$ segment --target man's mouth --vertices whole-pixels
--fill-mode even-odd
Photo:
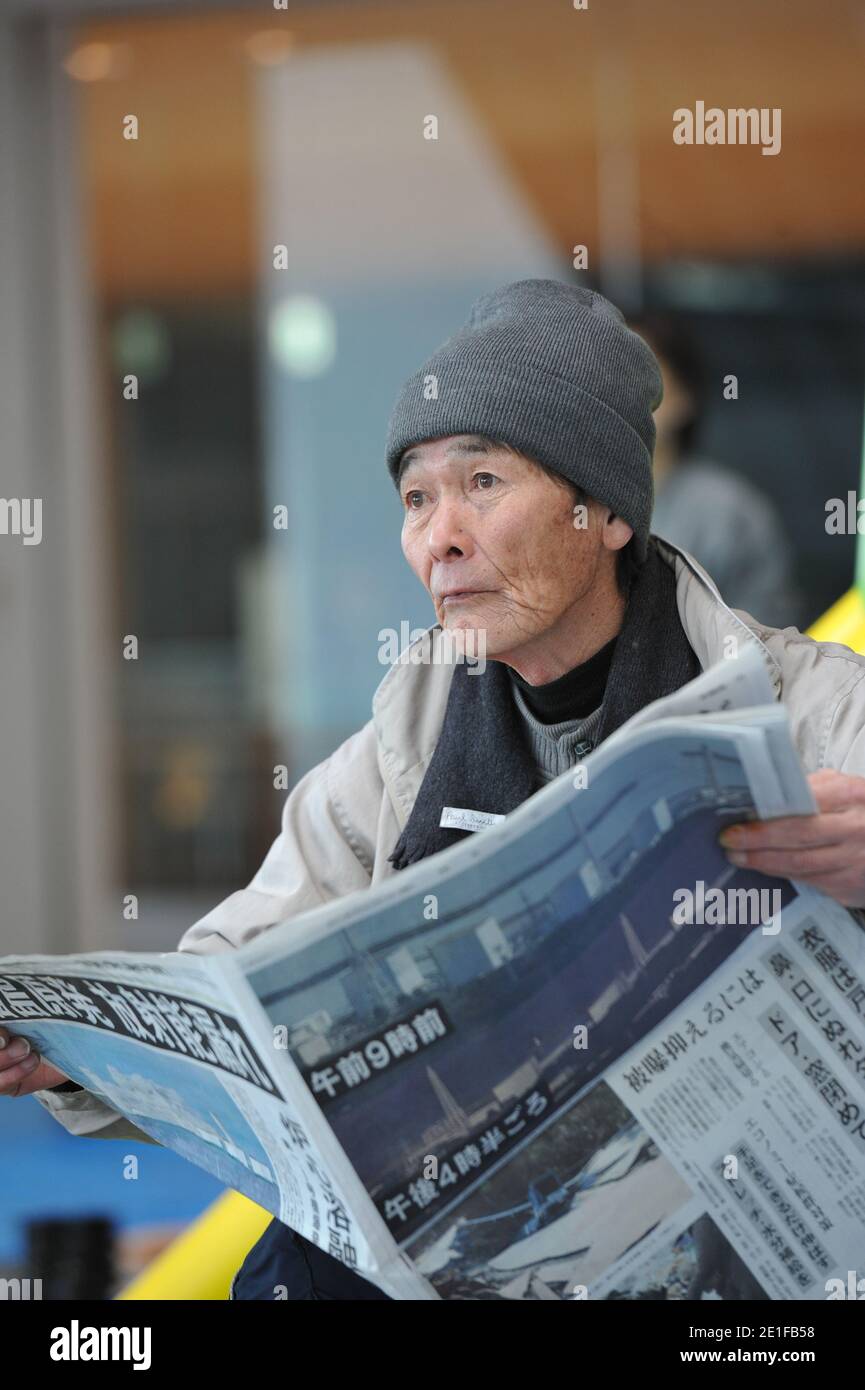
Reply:
[[[440,602],[442,606],[447,606],[477,597],[488,591],[465,589],[459,590],[451,591],[441,597]]]

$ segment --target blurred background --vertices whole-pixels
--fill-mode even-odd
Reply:
[[[289,785],[368,719],[382,629],[428,624],[432,608],[400,556],[398,499],[382,462],[387,415],[400,382],[461,322],[477,294],[512,279],[548,275],[597,288],[613,299],[658,351],[668,384],[667,419],[659,418],[658,531],[694,550],[732,602],[773,623],[806,626],[852,583],[855,537],[826,535],[826,501],[858,487],[865,383],[865,12],[858,0],[608,1],[578,12],[568,0],[273,4],[4,0],[0,15],[0,494],[44,499],[42,544],[0,535],[0,953],[172,949],[187,925],[252,876],[277,831],[285,790],[274,788],[274,767],[286,766]],[[109,1218],[126,1237],[125,1260],[204,1206],[216,1184],[169,1154],[147,1154],[150,1183],[110,1181],[120,1162],[111,1144],[69,1139],[32,1100],[0,1103],[0,1267],[23,1260],[26,1221],[86,1212]],[[782,109],[782,151],[673,144],[673,110],[696,105]],[[721,383],[734,373],[739,397],[726,400]],[[726,524],[694,527],[699,511]]]

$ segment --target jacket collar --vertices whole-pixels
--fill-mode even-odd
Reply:
[[[388,671],[374,694],[372,705],[381,774],[391,796],[400,826],[405,825],[441,731],[453,669],[441,642],[441,629],[436,623],[405,649]],[[684,631],[703,669],[737,652],[743,642],[756,644],[766,664],[776,698],[781,696],[781,667],[759,635],[767,630],[747,613],[733,610],[725,603],[712,579],[689,553],[658,536],[660,555],[675,570],[677,603]]]
[[[742,610],[733,610],[722,598],[715,583],[692,555],[666,540],[655,537],[663,558],[675,569],[677,581],[677,600],[680,616],[686,635],[704,670],[734,653],[742,642],[755,644],[764,660],[776,697],[780,699],[782,686],[780,665],[760,636],[767,628]]]

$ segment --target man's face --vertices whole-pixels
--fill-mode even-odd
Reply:
[[[595,587],[601,562],[613,560],[602,539],[604,508],[589,501],[587,526],[576,528],[572,490],[551,478],[528,459],[469,434],[430,440],[407,450],[399,488],[404,508],[402,547],[408,563],[430,593],[440,625],[447,630],[473,629],[486,631],[486,656],[506,661],[526,645],[561,627],[573,627],[575,608]]]

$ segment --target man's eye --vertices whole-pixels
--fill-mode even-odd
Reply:
[[[405,496],[405,502],[408,509],[418,509],[423,499],[424,494],[419,490],[411,490]]]
[[[485,480],[492,484],[499,480],[492,473],[486,472],[480,472],[474,475],[474,477],[480,490],[489,490],[489,487],[485,485]]]

